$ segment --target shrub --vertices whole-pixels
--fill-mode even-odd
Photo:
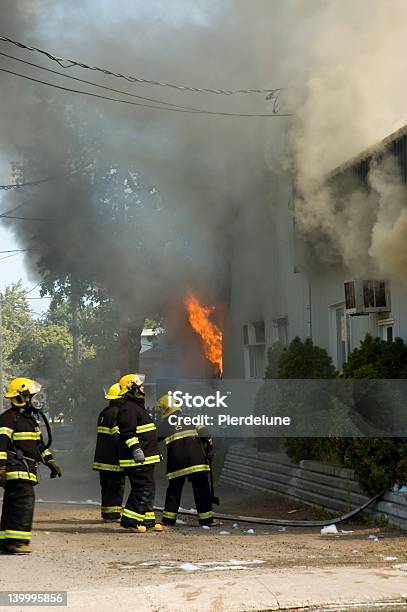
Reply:
[[[330,399],[318,383],[305,387],[301,382],[293,382],[289,384],[273,383],[266,379],[326,379],[336,377],[336,372],[331,359],[325,350],[313,344],[312,340],[307,339],[303,342],[300,338],[295,337],[288,347],[284,348],[278,343],[272,346],[268,352],[268,364],[265,376],[265,382],[258,391],[255,402],[255,414],[282,414],[291,416],[295,422],[302,423],[301,415],[311,408],[313,412],[317,412],[327,414],[332,406]],[[290,438],[284,440],[285,448],[291,458],[295,460],[306,458],[314,458],[313,438]],[[262,450],[267,450],[279,444],[271,444],[269,437],[257,438],[257,447]],[[319,419],[315,419],[317,433]]]
[[[340,450],[342,460],[345,465],[352,468],[363,490],[372,495],[382,490],[390,488],[394,483],[405,484],[407,480],[407,444],[403,439],[387,437],[368,437],[366,438],[348,438],[341,441]],[[384,341],[368,334],[359,347],[351,352],[343,368],[344,378],[363,379],[401,379],[407,377],[407,347],[399,337],[394,342]],[[364,388],[360,385],[355,385],[354,400],[356,411],[376,427],[385,427],[390,418],[397,418],[396,410],[398,406],[404,412],[405,401],[403,395],[403,389],[393,385],[384,385],[373,381]]]
[[[313,344],[312,340],[308,338],[303,342],[299,337],[295,337],[287,348],[284,348],[278,361],[278,378],[287,379],[327,379],[336,377],[336,372],[331,359],[326,350],[319,347]]]

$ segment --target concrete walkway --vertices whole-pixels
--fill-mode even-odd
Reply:
[[[103,611],[122,610],[142,612],[238,612],[300,609],[304,607],[337,605],[344,606],[354,603],[362,604],[362,610],[369,610],[369,604],[396,602],[401,604],[397,609],[407,609],[407,563],[384,568],[329,568],[322,570],[304,568],[276,571],[225,572],[224,579],[207,577],[205,579],[183,574],[175,582],[159,584],[159,574],[156,575],[157,583],[142,587],[115,589],[103,589],[88,591],[71,591],[68,595],[68,610],[94,610]],[[51,608],[57,610],[62,608]]]

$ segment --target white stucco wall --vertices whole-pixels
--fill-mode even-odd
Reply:
[[[264,198],[261,206],[254,206],[255,214],[245,220],[240,232],[235,233],[235,239],[240,247],[234,251],[232,264],[231,301],[230,309],[226,319],[224,347],[225,378],[244,378],[247,373],[245,369],[245,350],[243,340],[243,326],[257,321],[265,320],[265,351],[276,339],[277,330],[275,320],[287,318],[287,341],[289,342],[297,335],[303,338],[309,335],[309,295],[308,284],[303,274],[295,272],[294,243],[294,228],[292,214],[292,183],[289,177],[273,176],[270,182],[270,195]]]

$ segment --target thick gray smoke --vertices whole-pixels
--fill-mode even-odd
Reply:
[[[407,3],[403,0],[341,1],[332,0],[323,3],[320,11],[315,12],[312,22],[303,23],[303,33],[309,43],[303,54],[303,64],[296,64],[296,79],[301,82],[302,91],[289,138],[297,173],[298,189],[303,198],[297,204],[297,216],[299,224],[308,236],[312,236],[314,251],[323,251],[322,256],[326,261],[334,253],[336,262],[340,260],[356,275],[369,273],[394,276],[407,280],[406,271],[405,209],[407,193],[401,182],[399,171],[392,160],[386,159],[380,164],[372,163],[369,176],[370,193],[360,185],[350,183],[347,175],[337,181],[335,191],[325,180],[328,173],[341,164],[374,145],[406,123],[406,117],[404,101],[406,97],[405,60],[407,43],[404,26],[407,16]],[[324,237],[328,237],[333,248],[328,250]]]
[[[263,271],[253,245],[266,243],[269,233],[265,209],[273,210],[277,169],[295,168],[302,201],[297,204],[298,223],[308,233],[313,231],[322,246],[327,235],[337,255],[352,269],[383,266],[386,273],[405,270],[403,250],[395,247],[396,240],[405,248],[404,189],[390,166],[371,169],[372,196],[346,184],[340,208],[324,178],[329,171],[400,126],[404,120],[404,71],[406,4],[404,0],[371,0],[367,9],[365,0],[195,0],[126,0],[117,5],[110,0],[61,1],[41,0],[2,0],[2,33],[75,59],[126,73],[193,86],[223,88],[286,87],[279,110],[296,112],[294,119],[218,117],[139,108],[63,92],[0,72],[1,101],[0,132],[3,159],[22,162],[25,180],[54,176],[58,178],[26,192],[20,190],[3,199],[3,211],[19,206],[18,215],[46,221],[9,221],[22,247],[34,249],[27,261],[35,274],[71,274],[94,279],[131,312],[143,316],[178,304],[189,287],[213,299],[227,299],[225,280],[228,259],[239,249],[239,261],[246,262],[253,284],[246,292],[259,291]],[[219,96],[208,94],[178,93],[171,89],[134,85],[96,73],[70,68],[68,74],[180,105],[219,111],[259,113],[271,112],[272,104],[262,95]],[[89,86],[64,79],[0,56],[0,67],[73,88],[91,90]],[[0,50],[58,70],[58,65],[2,43]],[[386,185],[393,185],[401,204],[395,207]],[[257,240],[245,242],[245,235],[257,236]],[[231,249],[231,236],[240,236]]]
[[[264,134],[272,122],[285,122],[281,119],[214,117],[132,107],[64,93],[0,72],[2,99],[0,130],[4,157],[22,162],[25,180],[54,176],[59,178],[26,191],[14,192],[3,201],[3,211],[24,204],[15,214],[43,221],[9,221],[23,247],[34,249],[28,261],[34,272],[46,262],[40,274],[63,275],[66,271],[98,282],[129,311],[144,316],[180,301],[189,287],[213,299],[224,299],[225,272],[231,233],[256,223],[256,208],[265,204],[257,195],[266,191],[267,178],[264,157]],[[120,3],[120,11],[112,1],[14,3],[3,0],[2,33],[78,60],[130,74],[201,87],[278,87],[269,57],[273,49],[265,16],[270,14],[267,3],[262,1],[252,13],[246,2],[130,1]],[[218,96],[207,94],[178,93],[171,89],[131,85],[125,81],[71,68],[67,73],[142,95],[162,99],[179,105],[230,112],[271,113],[272,105],[263,95]],[[31,68],[0,56],[0,66],[64,86],[87,90],[91,87]],[[0,50],[57,70],[57,65],[4,44]],[[115,224],[107,222],[113,205]]]

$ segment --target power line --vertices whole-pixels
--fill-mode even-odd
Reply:
[[[24,202],[8,210],[3,213],[0,214],[0,218],[4,217],[7,218],[7,216],[19,209],[28,204],[28,202]]]
[[[99,88],[143,100],[186,110],[200,110],[193,107],[177,105],[163,100],[141,96],[133,93],[113,88],[107,86],[83,79],[54,70],[45,67],[2,52],[0,52],[0,55],[36,68],[70,79]]]
[[[12,219],[16,220],[35,221],[45,221],[50,222],[48,221],[53,221],[53,219],[47,218],[37,218],[33,217],[31,218],[15,216],[11,215],[3,214],[4,215],[0,215],[0,218]]]
[[[264,89],[218,89],[195,87],[180,85],[172,83],[146,79],[141,77],[136,77],[116,72],[111,71],[107,69],[89,65],[81,62],[60,57],[37,47],[30,46],[26,44],[9,38],[5,36],[0,35],[0,40],[7,42],[23,49],[39,53],[46,56],[49,59],[56,62],[60,67],[65,68],[78,67],[95,71],[100,72],[106,75],[122,78],[130,82],[171,88],[185,92],[185,91],[197,93],[209,93],[221,95],[248,94],[277,94],[284,88]]]
[[[30,289],[24,294],[26,296],[32,292],[33,291],[40,286],[42,281],[40,281]],[[35,299],[33,298],[26,298],[29,299]]]
[[[44,179],[33,181],[22,183],[16,183],[5,185],[0,185],[0,190],[8,191],[9,190],[16,189],[29,186],[33,186],[42,183],[52,180],[53,180],[54,177],[50,177]]]
[[[40,80],[33,77],[2,68],[0,68],[0,71],[12,75],[17,76],[38,83],[64,91],[86,95],[97,98],[139,107],[149,108],[158,110],[194,114],[218,116],[252,117],[265,118],[288,117],[293,115],[291,114],[279,114],[275,113],[271,114],[234,113],[226,112],[199,110],[184,110],[177,108],[163,106],[159,106],[139,103],[128,100],[119,99],[81,90],[69,88],[52,83]]]
[[[1,249],[0,254],[11,253],[18,253],[30,251],[34,250],[32,249],[13,249],[11,250],[2,250]]]
[[[8,255],[4,257],[0,258],[0,261],[13,257],[17,256],[15,255],[19,255],[22,253],[20,252],[16,252],[10,255]]]

